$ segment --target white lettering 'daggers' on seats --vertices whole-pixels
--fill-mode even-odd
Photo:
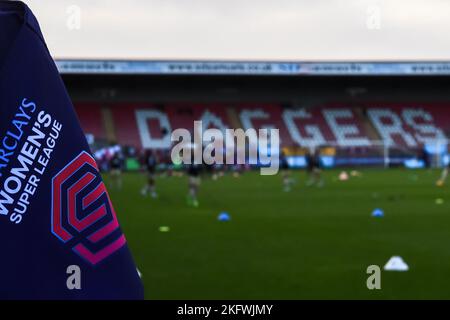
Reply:
[[[171,144],[170,135],[166,135],[160,138],[152,137],[149,126],[148,121],[154,119],[158,121],[160,125],[160,128],[165,128],[170,133],[171,129],[170,123],[167,115],[161,111],[155,110],[150,110],[136,110],[136,115],[137,125],[143,149],[153,148],[158,149],[166,149],[170,148]]]
[[[306,147],[313,147],[325,144],[325,139],[320,129],[317,125],[305,125],[304,128],[305,131],[310,137],[303,136],[300,131],[295,122],[295,118],[306,119],[311,119],[313,116],[304,109],[298,109],[296,110],[287,110],[283,112],[282,117],[284,121],[288,131],[293,141],[297,143],[299,146]]]
[[[261,119],[265,120],[269,119],[269,114],[261,109],[252,110],[248,110],[246,109],[241,111],[240,115],[240,119],[244,130],[255,128],[253,124],[252,119]],[[257,140],[257,136],[252,134],[252,131],[248,131],[251,136],[249,138],[250,142],[248,143],[253,144],[255,144]]]
[[[208,110],[206,110],[202,115],[200,119],[202,126],[201,128],[203,132],[209,129],[209,128],[213,128],[219,130],[223,135],[226,139],[232,139],[231,135],[225,130],[229,128],[225,125],[221,118],[217,116],[213,113]],[[199,132],[195,132],[200,135],[203,133]]]
[[[349,109],[326,109],[322,111],[322,112],[326,121],[333,133],[336,138],[337,144],[341,146],[352,147],[370,146],[371,144],[367,137],[363,136],[356,124],[352,123],[344,124],[339,124],[338,121],[342,119],[347,120],[354,120],[354,116],[353,112]]]
[[[263,120],[269,119],[269,114],[261,109],[251,110],[243,109],[240,114],[240,119],[244,129],[245,130],[252,128],[254,128],[254,126],[252,122],[252,119],[265,119]]]
[[[419,108],[406,108],[401,111],[401,116],[391,109],[385,108],[370,108],[367,112],[369,118],[383,140],[387,144],[393,146],[403,142],[409,147],[417,147],[424,144],[433,143],[447,140],[442,130],[435,125],[432,115],[428,112]]]
[[[388,145],[392,146],[397,144],[394,139],[394,136],[401,137],[408,147],[417,147],[417,144],[415,140],[412,135],[404,130],[402,125],[402,121],[398,115],[389,109],[383,109],[375,108],[373,109],[369,109],[367,113],[374,126],[377,130],[383,141]]]
[[[259,142],[256,132],[248,129],[279,129],[280,135],[280,141],[283,146],[313,148],[326,145],[344,147],[369,147],[375,144],[374,140],[382,140],[386,146],[402,146],[412,148],[417,148],[425,144],[435,143],[439,141],[447,141],[444,131],[435,124],[434,120],[445,128],[445,120],[433,117],[438,117],[432,106],[417,107],[376,105],[365,107],[367,117],[360,116],[351,108],[337,105],[312,108],[284,109],[279,105],[230,106],[224,105],[183,105],[181,106],[164,106],[158,109],[130,108],[136,121],[134,135],[128,133],[130,129],[122,124],[123,113],[117,117],[117,123],[119,143],[134,143],[136,147],[159,149],[170,149],[172,144],[170,140],[170,132],[178,128],[192,128],[193,121],[201,121],[203,124],[202,131],[214,128],[221,132],[226,140],[231,138],[226,130],[242,128],[248,135],[249,144],[253,145]],[[372,124],[374,131],[370,137],[367,129],[369,124]],[[168,134],[161,134],[162,130]]]
[[[434,121],[432,115],[422,109],[412,109],[408,108],[403,110],[402,117],[407,125],[414,129],[415,133],[414,136],[419,143],[424,144],[434,143],[437,141],[446,141],[446,137],[442,130],[434,125]],[[422,123],[418,122],[417,119],[423,120]]]

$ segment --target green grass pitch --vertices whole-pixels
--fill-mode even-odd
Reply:
[[[187,177],[157,178],[158,199],[143,197],[139,192],[146,178],[138,173],[125,174],[123,190],[116,190],[111,186],[109,176],[105,177],[112,200],[138,267],[142,273],[147,299],[407,299],[450,298],[450,186],[436,187],[434,183],[439,175],[439,171],[427,170],[411,171],[399,169],[381,170],[364,170],[361,177],[352,177],[348,182],[337,181],[338,171],[325,171],[326,184],[324,188],[305,187],[306,174],[302,171],[293,171],[293,177],[297,181],[290,193],[283,192],[281,175],[261,176],[256,172],[249,172],[238,178],[226,176],[216,181],[204,178],[200,190],[200,208],[186,206]],[[368,290],[366,286],[366,267],[373,264],[382,266],[394,255],[402,256],[411,269],[407,272],[381,272],[381,290]],[[232,218],[230,222],[218,222],[217,217],[221,211],[228,211]],[[371,213],[374,208],[382,208],[385,212],[384,218],[372,218]],[[159,226],[170,226],[170,232],[159,232]],[[443,198],[443,204],[436,204],[437,198]]]

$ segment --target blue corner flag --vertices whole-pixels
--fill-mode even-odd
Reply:
[[[45,44],[36,19],[26,5],[17,1],[0,1],[0,299],[143,299],[143,288],[125,238],[121,230],[108,194],[79,124],[68,94]]]

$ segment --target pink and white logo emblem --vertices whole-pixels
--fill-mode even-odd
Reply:
[[[93,265],[97,264],[124,246],[126,242],[125,238],[120,229],[115,213],[105,186],[100,176],[96,162],[87,152],[83,151],[56,175],[52,178],[52,197],[51,232],[62,241],[71,246],[73,251]]]

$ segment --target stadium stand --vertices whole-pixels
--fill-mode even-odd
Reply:
[[[192,132],[194,120],[204,120],[204,128],[279,128],[281,147],[290,155],[303,155],[310,149],[319,147],[335,158],[337,164],[380,164],[384,165],[403,164],[406,159],[424,159],[423,150],[447,148],[447,138],[450,134],[447,92],[450,88],[450,64],[442,62],[407,62],[315,63],[160,61],[132,61],[60,60],[57,64],[71,95],[85,131],[97,145],[119,145],[132,148],[133,152],[151,148],[165,154],[171,147],[170,132],[178,128],[186,128]],[[440,152],[435,163],[441,163],[444,153]]]
[[[309,109],[288,107],[272,104],[249,104],[235,105],[213,104],[180,104],[154,105],[147,103],[131,103],[110,105],[76,104],[76,110],[85,131],[100,140],[107,138],[103,108],[110,108],[112,116],[114,134],[119,144],[142,148],[165,149],[170,147],[170,135],[165,134],[177,128],[185,128],[192,131],[194,120],[202,120],[204,128],[216,128],[222,130],[226,128],[280,128],[281,146],[293,146],[308,147],[335,144],[342,147],[366,147],[371,145],[373,140],[381,140],[389,144],[411,148],[419,148],[425,144],[438,140],[445,140],[450,129],[446,124],[450,123],[450,114],[443,112],[442,105],[391,104],[385,103],[361,105],[362,114],[367,116],[359,117],[357,110],[337,104],[324,105]],[[370,132],[370,127],[376,128],[376,136]]]
[[[101,105],[93,103],[80,103],[76,105],[76,111],[83,129],[87,133],[92,134],[96,140],[103,140],[107,138],[105,132],[102,118]]]

